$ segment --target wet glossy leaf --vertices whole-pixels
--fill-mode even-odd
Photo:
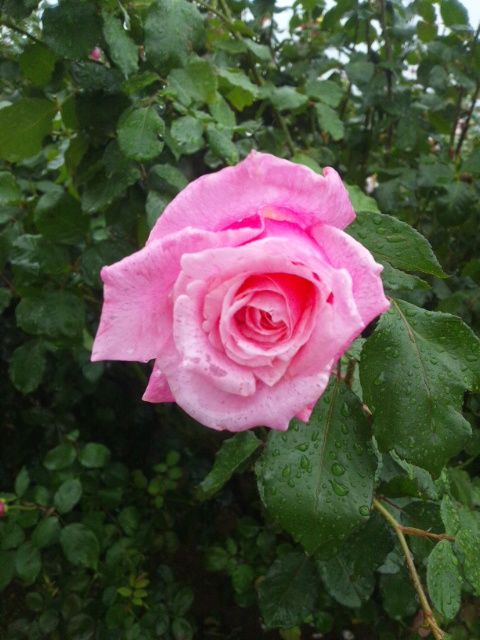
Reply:
[[[311,553],[317,552],[322,557],[328,557],[338,550],[343,541],[369,516],[376,462],[370,443],[370,430],[359,399],[342,383],[334,380],[318,403],[308,425],[295,420],[286,433],[271,433],[264,452],[257,465],[258,485],[263,502],[271,516]]]
[[[370,211],[361,211],[354,222],[348,228],[348,233],[368,248],[379,262],[387,262],[392,266],[398,269],[408,271],[417,271],[441,277],[446,277],[427,240],[410,226],[390,216]]]
[[[42,141],[51,131],[55,108],[54,104],[48,100],[40,98],[22,98],[12,105],[0,109],[0,158],[12,162],[17,162],[37,154],[41,149]]]
[[[459,564],[452,547],[452,543],[446,540],[442,540],[437,544],[428,558],[427,567],[427,582],[428,592],[436,609],[449,620],[453,619],[456,615],[460,607],[462,579],[459,570]]]
[[[376,330],[366,343],[362,351],[360,370],[364,398],[374,415],[374,432],[382,450],[394,449],[402,458],[438,474],[445,463],[463,447],[471,432],[470,426],[461,413],[464,392],[468,389],[475,390],[480,386],[480,343],[473,333],[460,319],[450,315],[427,311],[395,299],[389,312],[382,316]]]

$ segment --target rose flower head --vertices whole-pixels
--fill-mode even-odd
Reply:
[[[219,430],[242,431],[259,425],[285,431],[294,415],[307,422],[314,405],[327,386],[332,367],[364,328],[388,307],[380,276],[381,269],[367,249],[342,230],[356,218],[349,196],[336,170],[326,167],[321,175],[306,167],[266,154],[254,152],[235,166],[198,178],[177,195],[156,223],[143,249],[100,271],[104,286],[104,302],[99,328],[94,342],[92,360],[156,361],[143,399],[152,403],[175,402],[203,425]]]

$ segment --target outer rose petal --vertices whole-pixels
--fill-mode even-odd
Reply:
[[[331,363],[318,373],[309,376],[285,377],[273,387],[257,384],[257,390],[253,395],[244,397],[228,393],[218,388],[203,375],[182,367],[178,357],[174,356],[175,346],[171,343],[159,360],[160,367],[166,372],[168,382],[177,403],[190,415],[203,424],[217,430],[227,430],[237,432],[258,426],[264,426],[283,431],[287,429],[290,421],[296,414],[302,412],[308,404],[315,403],[327,386],[331,368]]]
[[[190,252],[196,253],[208,248],[231,247],[251,239],[263,231],[263,226],[215,232],[186,228],[164,239],[151,243],[143,249],[108,267],[102,268],[101,275],[104,285],[104,302],[100,323],[93,347],[92,361],[105,360],[147,361],[156,357],[171,333],[172,325],[172,302],[169,294],[179,274],[181,257]]]
[[[161,371],[156,361],[150,377],[149,382],[143,396],[142,400],[154,403],[175,402],[175,399],[172,394],[165,375]]]
[[[149,243],[188,226],[209,230],[221,230],[256,213],[262,213],[266,218],[289,219],[303,227],[323,222],[343,229],[354,220],[355,216],[348,194],[337,172],[332,168],[326,167],[321,176],[307,167],[271,155],[252,151],[245,160],[234,166],[201,177],[189,184],[167,207],[149,235]]]
[[[352,282],[353,296],[358,310],[366,326],[376,317],[387,310],[390,304],[385,296],[382,281],[379,275],[384,268],[376,262],[370,252],[362,245],[350,236],[334,227],[320,224],[313,227],[310,231],[311,236],[317,241],[330,264],[336,268],[344,268],[351,274]]]

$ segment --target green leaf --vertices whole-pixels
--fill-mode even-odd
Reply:
[[[149,174],[155,178],[155,188],[176,194],[187,186],[188,181],[182,172],[175,167],[169,164],[159,164],[152,167]]]
[[[469,22],[469,17],[467,9],[464,6],[459,0],[442,0],[440,3],[440,13],[445,25],[450,27],[455,25],[468,26]]]
[[[59,275],[67,272],[69,268],[70,257],[66,249],[46,240],[40,235],[36,235],[24,234],[15,239],[12,245],[11,263],[15,268],[15,274],[21,273],[24,279],[28,276],[35,278],[42,274]]]
[[[225,100],[221,95],[217,93],[213,102],[208,106],[211,114],[217,123],[226,128],[233,129],[236,125],[236,118],[234,113]]]
[[[54,504],[60,514],[65,514],[72,510],[79,501],[82,495],[82,483],[76,478],[65,480],[59,487],[54,496]]]
[[[3,171],[0,174],[0,206],[3,205],[16,204],[22,200],[22,193],[13,174],[9,172]]]
[[[43,379],[46,363],[44,348],[41,342],[34,341],[30,341],[16,348],[13,354],[9,369],[9,375],[12,382],[16,389],[25,394],[30,393],[36,389]]]
[[[192,101],[201,104],[214,102],[216,98],[217,79],[212,66],[205,60],[197,59],[195,60],[190,60],[183,69],[175,69],[171,71],[168,77],[168,82],[171,88],[175,90],[179,99],[189,105]]]
[[[15,492],[18,497],[22,497],[28,488],[30,484],[30,478],[27,468],[23,467],[16,477],[15,484]]]
[[[306,617],[313,611],[318,593],[318,580],[314,565],[311,559],[299,551],[294,551],[280,557],[275,561],[258,587],[259,605],[265,624],[269,627],[277,627],[290,628],[305,621]]]
[[[344,127],[342,122],[335,111],[329,106],[327,104],[317,103],[315,107],[317,113],[317,117],[320,128],[326,133],[330,135],[334,141],[341,140],[344,136]]]
[[[269,435],[267,445],[257,465],[258,485],[262,499],[270,515],[311,553],[317,552],[323,557],[328,557],[338,550],[347,536],[360,526],[369,513],[372,497],[376,459],[370,444],[370,429],[359,399],[341,382],[333,380],[317,405],[308,425],[294,420],[286,434],[273,432]]]
[[[250,81],[247,75],[242,70],[231,70],[220,67],[217,70],[218,75],[229,89],[226,95],[226,97],[233,106],[240,111],[249,106],[256,100],[259,94],[258,87]]]
[[[165,127],[163,121],[153,107],[139,108],[133,107],[124,112],[119,120],[117,132],[118,134],[118,142],[121,150],[127,158],[139,161],[151,160],[159,155],[163,148],[163,136]]]
[[[23,76],[35,86],[40,87],[45,86],[51,79],[57,58],[53,52],[47,47],[39,43],[36,43],[26,46],[19,58],[19,62]]]
[[[272,54],[270,49],[267,45],[260,44],[248,38],[244,38],[243,41],[246,46],[255,57],[260,60],[264,62],[270,62],[272,58]]]
[[[204,22],[202,16],[194,4],[183,0],[154,0],[149,7],[145,24],[145,47],[147,58],[159,71],[163,72],[177,66],[185,64],[190,53],[202,45],[204,38]]]
[[[386,262],[385,263],[381,275],[384,286],[389,292],[396,294],[400,291],[427,290],[431,287],[427,282],[418,277],[396,269]]]
[[[42,18],[43,28],[43,34],[48,45],[58,54],[67,58],[86,58],[91,51],[101,41],[101,22],[94,4],[83,0],[62,0],[57,6],[47,6],[43,12]]]
[[[434,548],[428,558],[427,567],[427,584],[428,592],[435,608],[447,619],[451,620],[455,617],[459,610],[461,602],[461,591],[462,579],[459,572],[459,563],[453,551],[452,544],[446,540],[441,540]]]
[[[38,549],[31,542],[27,541],[21,545],[17,551],[15,558],[15,568],[18,576],[26,582],[33,583],[36,579],[41,570],[42,564],[41,555]]]
[[[126,78],[138,71],[138,49],[135,43],[130,39],[122,25],[121,21],[106,12],[103,12],[103,34],[109,49],[111,59],[122,72]]]
[[[193,117],[188,115],[175,119],[170,130],[170,134],[180,153],[187,155],[195,153],[204,146],[203,135],[203,127],[200,121]]]
[[[60,533],[60,524],[57,517],[50,516],[40,520],[32,534],[32,542],[37,548],[41,549],[50,546],[58,541]]]
[[[85,467],[91,469],[104,467],[108,462],[110,458],[110,450],[105,445],[97,443],[87,443],[81,451],[79,455],[79,462]]]
[[[365,401],[374,414],[374,431],[380,447],[384,452],[393,449],[403,458],[437,475],[449,458],[461,450],[471,432],[470,426],[461,413],[465,389],[476,390],[480,384],[480,342],[473,333],[459,318],[446,314],[424,310],[403,301],[393,300],[391,309],[381,317],[376,330],[363,347],[360,366],[360,375]]]
[[[65,556],[70,563],[76,566],[81,566],[95,570],[97,569],[100,552],[100,546],[97,538],[91,530],[81,523],[68,524],[61,532],[60,537],[60,542]]]
[[[50,471],[56,471],[65,469],[71,466],[76,458],[76,451],[74,446],[69,443],[59,445],[48,452],[43,461],[43,465]]]
[[[273,105],[280,111],[293,110],[297,109],[305,105],[308,99],[305,95],[298,92],[294,87],[286,86],[277,87],[273,86],[264,86],[262,89],[262,97],[268,98]]]
[[[231,135],[228,130],[222,130],[214,126],[210,125],[207,129],[207,136],[210,149],[216,156],[232,165],[237,163],[239,159],[238,151],[235,145],[231,139]]]
[[[27,333],[35,335],[45,335],[52,338],[72,338],[80,336],[83,330],[85,322],[85,312],[83,300],[70,292],[57,291],[28,296],[22,299],[16,309],[17,325]]]
[[[8,586],[15,575],[15,553],[11,551],[6,551],[0,550],[0,592],[4,590]]]
[[[433,252],[429,243],[425,238],[409,225],[388,215],[366,211],[362,211],[348,228],[348,232],[371,251],[375,258],[380,262],[386,261],[396,268],[407,271],[416,271],[442,277],[446,277]]]
[[[52,122],[55,112],[55,105],[46,99],[36,98],[22,98],[12,105],[0,109],[0,159],[6,160],[10,162],[17,162],[35,155],[41,150],[42,142],[46,135],[50,133],[52,128]]]
[[[308,80],[305,86],[305,90],[308,96],[319,100],[331,107],[334,108],[338,106],[343,96],[343,89],[336,83],[329,80]]]
[[[222,446],[217,453],[213,467],[204,479],[199,486],[201,499],[206,499],[210,498],[222,488],[239,468],[244,464],[257,449],[260,446],[261,442],[250,430],[236,435],[223,442]]]
[[[34,212],[34,221],[39,232],[46,238],[54,242],[69,244],[75,243],[84,239],[85,234],[89,227],[89,218],[83,214],[78,200],[62,190],[53,190],[46,193],[39,199]]]
[[[463,568],[465,577],[472,586],[476,595],[480,595],[480,564],[478,560],[480,552],[480,535],[467,528],[461,528],[455,537],[455,548],[459,551],[463,561]]]
[[[362,212],[362,217],[364,212],[369,212],[380,213],[376,200],[372,197],[366,194],[356,185],[345,184],[353,207],[356,212]],[[347,228],[350,230],[351,226]]]
[[[362,87],[370,82],[375,72],[375,65],[370,62],[359,60],[353,61],[346,64],[345,69],[349,80],[360,87]]]
[[[419,608],[419,604],[411,580],[410,576],[406,568],[402,568],[401,570],[393,574],[382,575],[380,585],[380,590],[383,602],[383,606],[387,614],[394,619],[399,620],[413,615]]]
[[[319,571],[328,593],[344,606],[358,608],[371,597],[375,587],[375,571],[382,563],[394,546],[393,539],[387,526],[378,514],[374,514],[368,521],[365,527],[356,533],[345,543],[340,552],[328,560],[318,562]]]

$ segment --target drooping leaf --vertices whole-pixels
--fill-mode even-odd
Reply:
[[[266,625],[270,627],[278,627],[289,628],[302,623],[313,610],[318,592],[318,578],[312,560],[299,551],[293,551],[282,556],[275,561],[260,584],[258,589],[260,609]]]
[[[473,333],[459,318],[446,314],[428,311],[399,300],[394,300],[390,310],[382,316],[374,333],[367,341],[362,351],[360,373],[365,402],[374,413],[374,431],[381,449],[386,451],[393,449],[404,459],[437,474],[450,457],[459,452],[471,432],[470,426],[461,413],[463,396],[466,389],[474,390],[480,387],[480,342]]]
[[[338,550],[345,539],[368,517],[372,496],[376,461],[370,443],[370,430],[359,399],[342,383],[334,379],[318,403],[307,426],[295,419],[286,433],[271,433],[265,449],[257,465],[258,485],[263,502],[272,517],[311,553],[318,552],[321,557],[328,557]]]
[[[211,497],[221,489],[238,469],[244,464],[257,449],[262,442],[250,431],[245,432],[238,434],[225,441],[217,452],[214,464],[209,473],[199,485],[200,491],[198,496],[202,499],[207,499]]]
[[[50,133],[52,128],[52,122],[55,112],[55,105],[48,100],[41,98],[22,98],[11,105],[0,109],[0,158],[12,162],[17,162],[37,154],[41,149],[42,142],[46,135]]]

